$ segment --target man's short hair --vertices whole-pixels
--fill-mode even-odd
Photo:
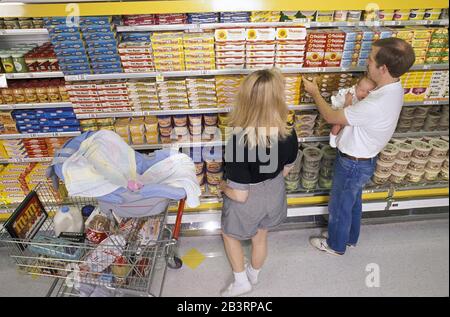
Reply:
[[[375,61],[378,67],[385,65],[389,72],[392,77],[397,78],[406,73],[409,69],[415,62],[415,54],[413,49],[410,44],[403,40],[398,38],[388,38],[377,40],[372,45],[380,48],[376,56],[375,57]]]

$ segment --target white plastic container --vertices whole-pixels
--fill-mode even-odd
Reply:
[[[55,234],[58,238],[61,232],[82,232],[83,228],[83,220],[81,212],[77,207],[62,206],[59,211],[55,214],[54,219],[54,226]]]

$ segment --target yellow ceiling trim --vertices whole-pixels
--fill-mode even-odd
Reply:
[[[368,7],[378,6],[381,9],[438,8],[448,8],[448,1],[440,0],[430,0],[426,1],[420,0],[399,1],[385,0],[370,1],[344,0],[310,1],[288,0],[170,0],[172,1],[141,1],[119,2],[87,2],[77,3],[80,16],[101,15],[122,15],[164,13],[214,12],[237,11],[286,11],[309,10],[363,10]],[[18,2],[16,3],[4,3],[0,4],[0,17],[35,17],[66,16],[71,10],[68,4],[26,4]]]

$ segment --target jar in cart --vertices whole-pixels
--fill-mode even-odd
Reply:
[[[43,103],[48,103],[49,101],[49,99],[47,89],[47,84],[46,82],[42,82],[41,85],[37,86],[36,89],[36,93],[38,98],[38,102]]]
[[[27,83],[24,88],[24,92],[26,101],[26,103],[37,103],[38,101],[38,99],[36,89],[34,83],[30,82],[31,83]]]

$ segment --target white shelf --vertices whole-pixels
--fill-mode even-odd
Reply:
[[[65,81],[79,81],[102,80],[127,79],[152,78],[190,77],[207,76],[249,74],[259,69],[225,69],[223,70],[211,70],[189,71],[154,72],[132,73],[121,73],[99,74],[93,74],[71,75],[65,76]],[[368,69],[365,67],[312,67],[310,68],[285,68],[281,69],[282,73],[290,74],[295,73],[323,73],[346,72],[364,72]],[[411,68],[411,70],[447,70],[450,66],[447,64],[431,64],[429,65],[416,65]]]
[[[41,158],[23,158],[5,159],[0,159],[0,164],[13,163],[32,163],[37,162],[51,162],[53,158],[51,157],[43,157]]]
[[[446,131],[424,131],[414,132],[398,133],[394,133],[393,137],[402,138],[407,137],[416,138],[414,137],[437,136],[447,136],[449,135],[449,131],[448,130]]]
[[[403,106],[407,106],[407,107],[411,106],[415,106],[432,105],[447,105],[449,104],[449,100],[448,99],[446,100],[426,100],[422,102],[405,102]]]
[[[19,134],[6,134],[0,135],[0,139],[18,139],[33,138],[37,138],[58,137],[72,137],[77,136],[81,134],[81,132],[77,131],[73,132],[64,132],[44,133],[39,133]]]
[[[58,102],[56,103],[40,103],[10,104],[0,104],[0,110],[6,110],[25,109],[31,109],[52,108],[57,108],[72,107],[72,103],[70,102]]]
[[[47,35],[49,34],[47,29],[43,28],[41,29],[0,29],[0,36],[8,36],[27,35]]]
[[[41,72],[21,73],[10,73],[6,74],[6,78],[9,79],[24,79],[45,78],[60,78],[64,77],[64,76],[63,72],[59,71],[55,72]]]
[[[418,20],[396,21],[367,21],[349,22],[345,21],[343,22],[316,22],[312,21],[306,26],[319,28],[322,27],[339,27],[348,26],[352,27],[357,26],[406,26],[429,25],[434,25],[439,26],[439,25],[443,26],[449,24],[449,19],[444,19],[440,20]]]

